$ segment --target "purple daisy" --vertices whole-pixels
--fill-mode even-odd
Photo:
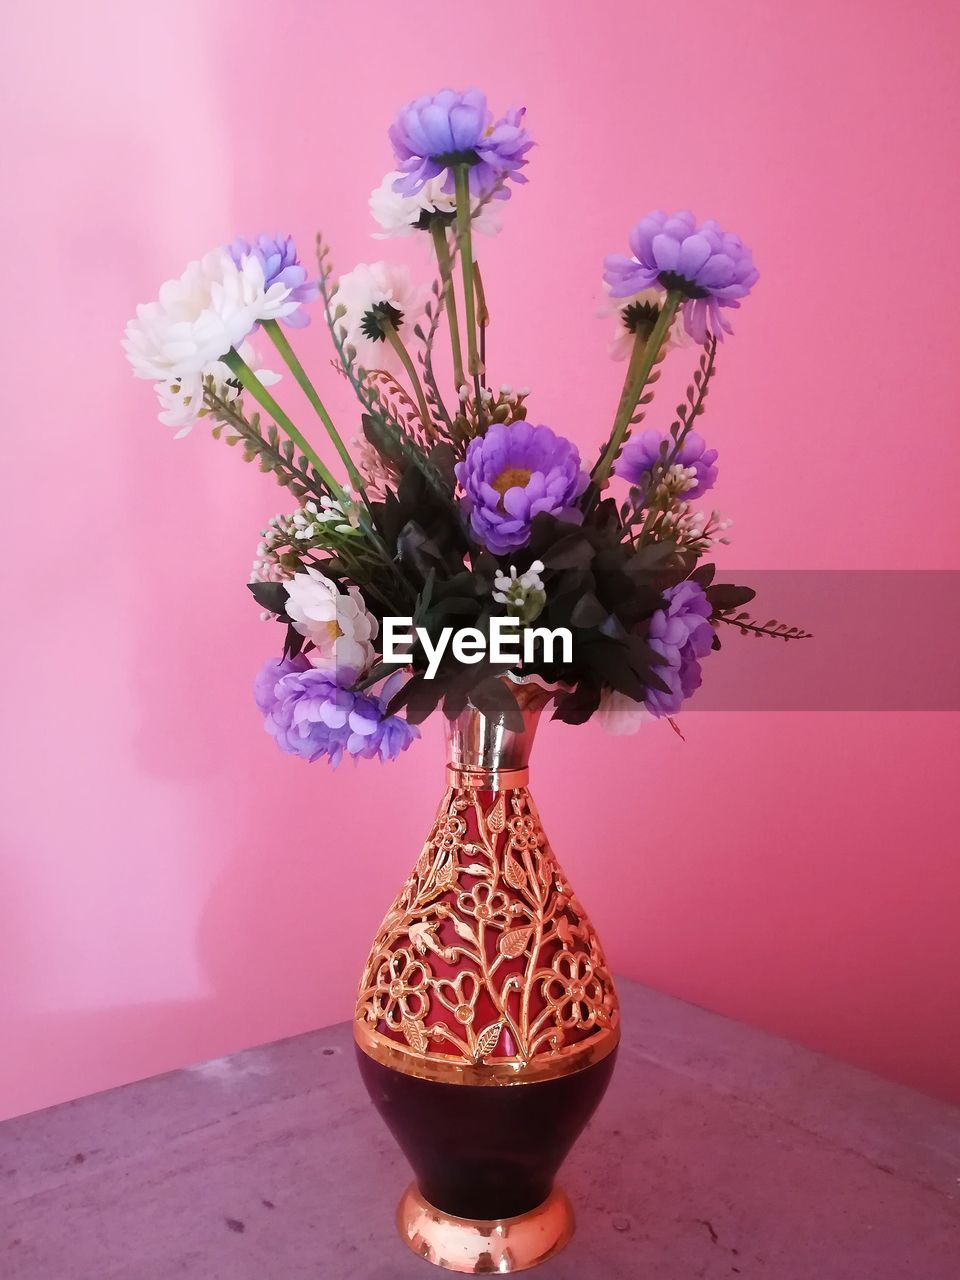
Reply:
[[[629,240],[633,257],[613,253],[606,258],[604,277],[613,297],[628,297],[654,285],[683,294],[683,320],[688,333],[699,343],[706,342],[708,333],[718,337],[733,331],[722,313],[722,308],[737,308],[759,277],[751,252],[737,236],[723,231],[715,221],[709,220],[698,226],[694,215],[686,210],[669,215],[656,210],[642,219],[632,231]]]
[[[419,736],[419,730],[400,716],[385,716],[385,708],[396,687],[396,676],[386,683],[380,696],[350,690],[337,681],[353,680],[355,673],[343,669],[332,671],[313,668],[304,656],[292,659],[268,660],[255,679],[254,694],[268,732],[273,736],[281,750],[311,762],[326,755],[335,768],[345,754],[358,758],[378,758],[382,761],[393,760]]]
[[[647,690],[644,702],[651,714],[659,718],[678,714],[683,702],[692,695],[702,682],[700,659],[711,652],[714,634],[710,621],[712,607],[699,584],[686,580],[663,592],[667,607],[656,612],[651,618],[648,636],[649,646],[666,660],[654,668],[657,675],[668,687],[667,691],[651,688]]]
[[[664,455],[663,446],[667,445],[667,456],[672,449],[673,441],[649,427],[628,442],[614,468],[615,473],[632,485],[641,485]],[[696,471],[696,484],[681,495],[684,501],[695,500],[714,486],[718,474],[718,450],[706,448],[706,443],[699,433],[691,431],[685,437],[674,464]]]
[[[527,181],[519,171],[527,162],[524,156],[533,144],[521,124],[526,108],[513,108],[495,123],[484,93],[474,88],[463,93],[445,89],[434,95],[422,95],[401,109],[388,131],[401,175],[392,185],[395,192],[409,196],[417,194],[428,180],[447,172],[444,191],[454,191],[452,165],[470,164],[470,192],[476,196],[488,193],[498,181],[509,178],[519,183]]]
[[[464,460],[455,466],[457,479],[465,494],[462,504],[469,516],[473,534],[481,544],[498,556],[524,546],[529,539],[531,521],[543,511],[578,524],[583,517],[574,504],[588,486],[589,478],[581,468],[580,454],[574,444],[555,434],[550,428],[518,421],[508,425],[495,424],[469,444]]]
[[[290,290],[289,298],[301,304],[314,301],[320,292],[317,283],[307,280],[307,269],[300,263],[293,239],[289,236],[283,237],[260,234],[253,243],[241,238],[236,239],[226,248],[237,265],[241,266],[244,259],[252,254],[258,258],[263,268],[266,289],[278,282]],[[300,307],[283,317],[283,323],[295,328],[301,328],[310,324],[310,316],[305,309]]]

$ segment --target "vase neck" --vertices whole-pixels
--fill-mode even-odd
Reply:
[[[527,770],[539,719],[544,707],[554,694],[537,683],[518,684],[504,681],[518,703],[523,722],[523,730],[509,729],[503,715],[487,715],[469,706],[454,720],[445,720],[448,767],[453,771],[495,775],[508,775]],[[504,777],[508,785],[523,785],[526,779]]]

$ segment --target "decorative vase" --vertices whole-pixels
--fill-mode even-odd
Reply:
[[[398,1207],[397,1222],[401,1236],[417,1254],[449,1270],[472,1274],[504,1274],[536,1265],[561,1249],[573,1232],[572,1209],[552,1180],[562,1162],[599,1103],[611,1077],[620,1035],[616,992],[596,934],[544,837],[528,785],[528,761],[540,713],[553,694],[539,682],[510,682],[525,721],[522,733],[471,708],[447,725],[447,790],[417,863],[375,936],[360,985],[354,1028],[361,1073],[370,1096],[417,1175]]]

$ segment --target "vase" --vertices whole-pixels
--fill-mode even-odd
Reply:
[[[510,683],[523,717],[522,732],[471,708],[447,725],[447,788],[421,854],[374,939],[360,984],[354,1027],[361,1075],[371,1098],[416,1173],[396,1212],[399,1233],[414,1252],[446,1269],[471,1274],[503,1274],[526,1269],[555,1254],[570,1238],[574,1225],[570,1203],[554,1182],[554,1175],[605,1093],[614,1065],[620,1032],[616,991],[595,931],[547,843],[528,785],[529,757],[541,711],[554,694],[540,683],[517,681]]]

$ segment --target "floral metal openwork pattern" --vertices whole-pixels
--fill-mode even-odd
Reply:
[[[610,1052],[619,1038],[619,1014],[613,982],[593,927],[567,882],[547,842],[527,787],[485,791],[465,783],[461,776],[448,791],[416,865],[375,938],[360,985],[356,1015],[357,1039],[365,1051],[413,1074],[465,1080],[539,1078],[578,1069]]]

